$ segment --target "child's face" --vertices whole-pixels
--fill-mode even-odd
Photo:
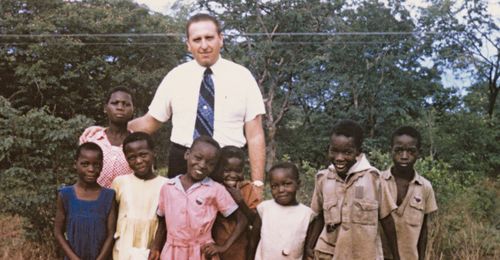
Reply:
[[[130,167],[134,172],[135,175],[139,178],[144,179],[148,177],[153,174],[152,168],[154,161],[154,152],[150,148],[146,140],[140,140],[132,142],[127,143],[124,149],[124,153],[128,163]]]
[[[225,186],[236,188],[239,188],[239,183],[244,179],[243,172],[243,168],[244,164],[242,160],[239,158],[232,157],[225,160],[224,164],[223,173],[223,182]]]
[[[104,107],[104,111],[108,117],[109,121],[117,123],[125,123],[132,119],[133,113],[133,109],[132,98],[130,94],[121,91],[117,91],[111,95],[109,100]]]
[[[335,167],[337,173],[343,175],[347,174],[348,170],[356,163],[356,158],[360,153],[359,149],[356,147],[355,142],[353,137],[347,137],[343,135],[339,135],[333,134],[330,139],[330,144],[328,154],[328,156],[331,162]]]
[[[282,169],[278,168],[269,173],[270,175],[270,182],[271,192],[272,196],[277,203],[284,206],[293,205],[297,205],[296,197],[296,193],[298,189],[300,182],[297,180],[289,169]]]
[[[414,138],[408,135],[402,135],[398,136],[395,136],[393,140],[393,144],[391,152],[394,165],[397,168],[403,170],[413,169],[415,163],[419,156],[419,152],[417,146],[417,139]]]
[[[79,154],[78,158],[75,162],[74,167],[76,170],[80,181],[90,184],[96,183],[97,179],[99,176],[102,169],[102,155],[100,152],[92,150],[82,149]]]
[[[212,145],[204,142],[197,142],[192,148],[187,150],[184,156],[187,162],[187,174],[190,178],[196,182],[202,180],[206,177],[213,172],[217,162],[217,157],[218,149]]]

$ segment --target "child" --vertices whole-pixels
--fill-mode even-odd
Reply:
[[[161,249],[161,259],[166,260],[195,260],[217,258],[218,254],[226,251],[243,231],[247,224],[246,219],[230,195],[222,185],[208,177],[213,171],[218,160],[220,147],[215,140],[207,136],[201,136],[194,140],[191,148],[186,151],[185,156],[187,163],[187,173],[175,177],[166,183],[161,190],[157,213],[160,220],[160,224],[155,237],[155,245],[149,259],[158,259]],[[215,244],[211,235],[211,230],[218,211],[226,218],[235,212],[237,225],[232,235],[222,244]]]
[[[414,164],[418,158],[421,145],[421,137],[419,132],[413,127],[405,126],[398,129],[392,134],[391,141],[391,152],[393,163],[392,167],[381,173],[383,181],[385,181],[389,189],[393,202],[397,204],[398,209],[391,213],[395,223],[396,227],[398,246],[399,252],[401,259],[424,259],[427,239],[427,220],[430,213],[437,210],[437,206],[433,189],[430,182],[414,170]],[[392,254],[387,250],[385,237],[383,235],[384,253],[385,259],[392,259]]]
[[[245,181],[243,175],[245,159],[245,154],[241,149],[235,146],[226,146],[221,149],[220,154],[219,164],[213,178],[219,182],[222,182],[251,224],[256,216],[256,207],[260,202],[258,192],[250,181]],[[223,244],[231,235],[234,231],[237,224],[234,214],[226,218],[222,215],[218,214],[212,231],[216,244]],[[220,254],[220,259],[224,260],[245,259],[247,255],[248,233],[244,231],[226,252]]]
[[[73,185],[61,188],[58,193],[54,232],[57,241],[64,251],[65,259],[80,259],[85,260],[104,259],[108,259],[113,245],[113,233],[115,232],[116,206],[114,201],[115,193],[112,189],[103,188],[96,182],[102,167],[103,153],[99,146],[93,143],[83,143],[76,150],[74,167],[78,175],[77,183]]]
[[[134,110],[132,95],[129,89],[122,87],[117,87],[110,90],[107,95],[106,101],[104,105],[104,113],[107,115],[108,127],[104,128],[98,127],[90,127],[86,129],[80,138],[80,143],[87,142],[93,142],[99,145],[103,151],[104,155],[102,172],[97,181],[103,187],[109,188],[113,180],[118,176],[133,173],[127,162],[123,153],[122,145],[123,141],[130,133],[127,129],[128,122],[132,119]],[[96,132],[90,136],[85,134],[92,129],[96,129]]]
[[[116,192],[116,199],[119,205],[117,228],[115,235],[116,242],[113,252],[113,259],[132,259],[136,260],[147,259],[149,252],[158,224],[155,212],[157,207],[161,187],[168,180],[164,177],[158,176],[153,172],[154,156],[154,145],[151,137],[147,134],[143,132],[135,132],[126,137],[123,143],[123,150],[126,158],[130,166],[133,170],[134,174],[118,176],[112,183],[112,187]]]
[[[307,247],[312,248],[318,236],[320,236],[315,247],[314,254],[315,259],[382,259],[383,255],[379,232],[378,223],[380,219],[383,228],[391,239],[391,248],[396,249],[395,253],[397,257],[394,223],[390,214],[397,206],[390,199],[387,187],[381,183],[378,170],[372,167],[361,150],[363,135],[361,127],[355,122],[350,120],[342,120],[334,126],[330,140],[328,155],[332,165],[326,169],[318,172],[315,183],[315,188],[311,204],[312,210],[318,214],[318,220],[314,222],[310,242]],[[309,249],[308,257],[311,257]]]
[[[255,260],[280,259],[302,259],[307,232],[309,225],[315,214],[310,208],[297,202],[296,193],[300,185],[299,174],[297,167],[294,164],[287,162],[274,165],[269,171],[269,177],[271,192],[273,199],[265,201],[258,205],[257,209],[259,216],[254,226],[254,234],[261,237],[260,238],[255,256]]]

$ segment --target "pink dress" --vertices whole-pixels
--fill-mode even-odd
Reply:
[[[86,139],[80,136],[80,143],[91,142],[95,143],[99,145],[103,152],[103,167],[100,175],[97,181],[102,187],[110,188],[113,181],[117,176],[134,173],[133,171],[129,166],[124,154],[123,151],[122,145],[116,146],[111,145],[105,132],[106,128],[103,128],[91,137]]]
[[[183,188],[179,176],[174,177],[176,178],[170,179],[161,188],[157,215],[165,217],[167,232],[167,238],[166,243],[162,250],[160,259],[165,260],[169,259],[184,260],[199,260],[204,258],[201,252],[201,246],[205,244],[213,242],[211,231],[218,211],[226,217],[232,214],[238,207],[228,192],[221,184],[217,183],[208,177],[201,181],[192,185],[186,192]]]

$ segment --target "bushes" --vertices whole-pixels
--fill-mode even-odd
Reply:
[[[55,211],[56,188],[63,184],[72,184],[75,180],[71,166],[73,154],[77,144],[77,137],[83,130],[84,126],[91,124],[91,120],[80,115],[67,121],[51,115],[44,109],[33,109],[23,115],[17,110],[12,108],[9,102],[4,98],[0,96],[0,192],[1,210],[5,213],[23,216],[25,220],[23,227],[28,237],[40,241],[52,241],[51,237],[53,225],[53,218]]]

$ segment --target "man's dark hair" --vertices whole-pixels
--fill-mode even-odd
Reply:
[[[105,104],[107,104],[111,98],[112,94],[116,93],[117,92],[122,92],[126,93],[130,95],[132,100],[132,105],[134,102],[134,96],[131,91],[131,90],[125,87],[119,86],[117,87],[115,87],[109,90],[106,95]]]
[[[268,173],[268,177],[270,180],[273,171],[280,169],[288,170],[290,171],[297,182],[300,181],[299,175],[299,171],[296,165],[290,162],[279,162],[271,167]]]
[[[333,127],[331,136],[336,135],[342,135],[348,137],[352,137],[356,146],[357,149],[361,151],[361,149],[363,141],[363,131],[361,126],[356,122],[352,120],[342,120],[338,122],[333,126]]]
[[[213,22],[216,26],[217,32],[219,35],[221,32],[221,27],[219,21],[214,17],[208,14],[203,13],[199,13],[190,17],[186,25],[186,36],[189,40],[189,28],[191,24],[198,22],[205,21],[209,21]]]
[[[391,147],[393,146],[394,142],[394,138],[398,136],[407,135],[417,140],[417,148],[420,149],[421,147],[421,136],[418,130],[413,127],[409,126],[402,126],[394,131],[391,137]]]
[[[74,158],[76,162],[81,154],[81,151],[84,150],[95,151],[99,153],[99,157],[102,162],[103,158],[103,152],[101,148],[95,143],[91,142],[85,142],[78,146],[78,147],[76,150]]]
[[[154,143],[152,137],[148,134],[144,132],[136,132],[132,133],[125,138],[123,142],[123,151],[125,154],[125,149],[127,145],[127,144],[138,141],[142,141],[143,140],[147,142],[148,147],[150,150],[154,150]]]

